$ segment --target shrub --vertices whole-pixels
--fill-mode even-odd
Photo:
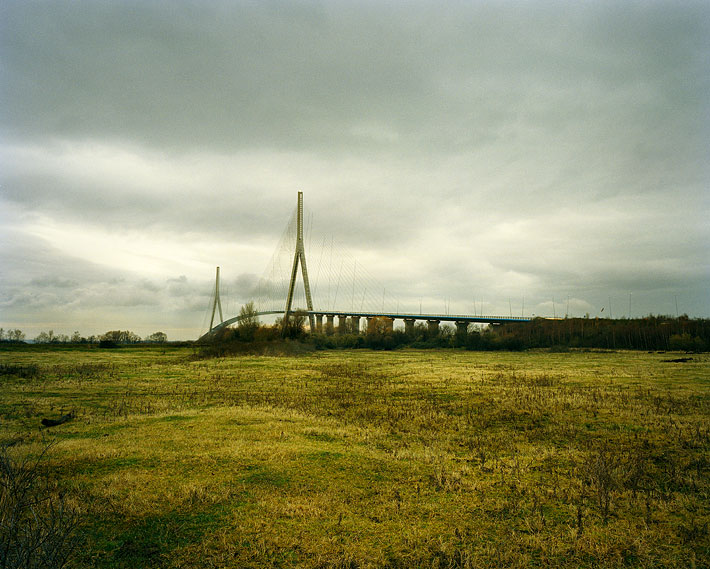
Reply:
[[[707,350],[705,344],[701,338],[693,336],[687,333],[677,334],[671,336],[669,340],[669,345],[670,349],[675,351],[700,352]]]
[[[15,460],[9,455],[6,447],[0,448],[0,568],[35,568],[58,569],[66,565],[77,545],[77,518],[72,509],[68,507],[62,495],[46,469],[47,446],[37,459],[26,458]]]

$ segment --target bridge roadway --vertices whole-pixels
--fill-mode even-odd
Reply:
[[[406,333],[413,333],[415,321],[426,321],[430,332],[434,333],[438,332],[440,322],[455,322],[458,331],[464,331],[470,323],[482,323],[493,324],[529,322],[533,318],[523,317],[489,316],[456,315],[444,314],[420,314],[389,312],[369,312],[347,311],[315,310],[311,311],[294,311],[302,314],[314,316],[316,332],[329,334],[350,332],[355,333],[360,333],[360,319],[365,318],[369,326],[375,318],[380,318],[386,330],[392,330],[396,319],[404,320]],[[206,338],[221,329],[241,320],[242,316],[237,316],[222,322],[203,335],[200,340]],[[284,311],[262,311],[254,314],[258,316],[284,314]],[[336,316],[338,320],[336,328],[334,320]],[[322,317],[326,318],[325,325]],[[346,325],[350,319],[350,326]]]

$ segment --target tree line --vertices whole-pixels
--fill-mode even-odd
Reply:
[[[444,324],[436,331],[430,330],[425,322],[418,322],[411,333],[389,327],[383,318],[375,318],[365,333],[356,333],[347,327],[345,334],[310,334],[306,327],[307,315],[301,312],[291,314],[286,327],[279,320],[272,326],[262,325],[252,304],[248,303],[240,311],[241,319],[236,328],[222,328],[203,349],[223,353],[243,350],[247,345],[268,344],[290,340],[312,345],[316,349],[363,348],[392,350],[402,347],[424,348],[460,348],[472,350],[504,350],[589,348],[614,350],[618,349],[703,352],[710,351],[710,319],[694,319],[684,315],[677,317],[650,315],[644,318],[630,319],[571,318],[557,319],[537,318],[525,323],[507,323],[481,329],[470,325],[466,331],[456,330],[452,325]],[[112,330],[100,335],[83,336],[76,330],[71,336],[50,331],[41,331],[34,339],[35,344],[98,344],[101,348],[142,343],[167,343],[167,335],[162,332],[155,332],[143,338],[129,330]],[[0,343],[25,343],[25,334],[19,329],[4,330],[0,327]]]
[[[583,348],[649,350],[670,350],[703,352],[710,350],[710,319],[693,319],[685,315],[677,317],[650,315],[642,318],[628,319],[606,319],[570,318],[555,320],[549,320],[538,318],[521,326],[506,324],[498,327],[496,335],[514,341],[527,348],[553,348],[559,346],[573,348]]]
[[[248,303],[240,311],[242,318],[236,328],[226,328],[219,331],[202,350],[221,354],[242,351],[249,345],[292,340],[311,345],[316,349],[363,348],[391,350],[403,347],[422,348],[461,348],[471,350],[508,350],[545,349],[562,350],[578,348],[585,349],[679,351],[710,352],[710,319],[692,319],[685,315],[678,317],[648,315],[644,318],[628,319],[571,318],[557,319],[536,318],[528,322],[508,323],[481,328],[471,325],[465,330],[458,330],[449,324],[442,324],[437,331],[430,330],[425,322],[418,322],[410,334],[401,329],[392,329],[384,318],[374,318],[365,333],[357,333],[346,325],[344,334],[310,334],[306,327],[307,319],[305,313],[296,312],[290,316],[288,325],[284,330],[281,321],[272,326],[261,325],[252,306]]]
[[[167,335],[162,331],[155,332],[143,338],[131,331],[113,330],[100,335],[83,336],[79,331],[74,331],[72,335],[62,334],[55,334],[53,330],[42,331],[33,339],[33,343],[38,344],[82,344],[117,345],[134,344],[143,342],[150,343],[163,343],[167,342]],[[25,342],[26,338],[25,333],[18,329],[10,330],[6,331],[0,327],[0,342],[7,342],[18,343]]]
[[[2,328],[0,328],[0,342],[23,342],[25,339],[25,333],[18,329],[8,330],[6,331]]]

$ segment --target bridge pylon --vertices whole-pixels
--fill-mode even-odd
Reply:
[[[223,316],[220,295],[220,268],[219,265],[216,269],[216,273],[215,292],[210,323],[209,329],[210,333],[213,329],[213,326],[216,308],[220,309],[219,310],[220,324],[224,321]]]
[[[308,275],[305,253],[303,234],[303,192],[299,191],[298,194],[297,219],[297,237],[296,246],[290,280],[286,305],[283,320],[283,331],[286,331],[290,314],[292,310],[292,303],[298,267],[300,262],[302,272],[307,306],[309,313],[309,322],[311,331],[315,331],[315,326],[314,315],[312,314],[313,306]]]

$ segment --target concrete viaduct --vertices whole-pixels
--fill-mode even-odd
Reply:
[[[508,322],[528,322],[531,318],[515,317],[429,314],[354,312],[330,311],[309,311],[305,313],[315,318],[314,332],[329,335],[337,333],[344,334],[348,330],[352,333],[358,333],[362,330],[360,326],[362,318],[366,321],[368,329],[375,318],[382,319],[387,330],[393,330],[395,320],[404,320],[405,333],[413,333],[416,321],[426,321],[430,333],[438,333],[440,322],[454,322],[458,331],[465,331],[470,323],[500,324]],[[337,326],[335,320],[336,316],[338,318]]]

